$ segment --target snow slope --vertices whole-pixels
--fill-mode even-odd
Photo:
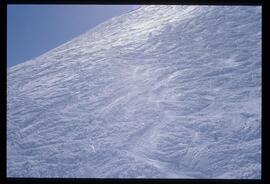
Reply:
[[[34,177],[151,178],[244,178],[253,179],[261,177],[261,7],[251,6],[163,6],[143,6],[136,10],[111,19],[66,43],[34,59],[8,69],[7,78],[7,108],[7,177]]]

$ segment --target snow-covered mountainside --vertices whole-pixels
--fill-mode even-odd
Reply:
[[[111,19],[97,26],[86,33],[34,59],[8,69],[7,78],[7,108],[7,177],[44,177],[143,178],[261,178],[261,7],[251,6],[164,6],[143,6],[136,10]]]

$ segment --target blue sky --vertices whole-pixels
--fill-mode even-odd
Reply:
[[[100,23],[105,21],[115,16],[120,15],[131,10],[140,7],[137,5],[8,5],[7,10],[7,66],[10,67],[38,56],[58,46],[83,33],[87,31]]]

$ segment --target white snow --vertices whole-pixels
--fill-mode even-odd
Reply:
[[[110,178],[214,178],[261,179],[261,7],[251,6],[154,6],[145,6],[107,21],[64,44],[38,57],[8,69],[7,85],[7,177],[73,177]]]

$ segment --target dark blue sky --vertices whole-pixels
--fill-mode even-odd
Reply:
[[[83,33],[87,31],[91,28],[106,20],[134,9],[140,7],[136,5],[8,5],[7,10],[7,66],[10,67],[38,56],[58,46]]]

